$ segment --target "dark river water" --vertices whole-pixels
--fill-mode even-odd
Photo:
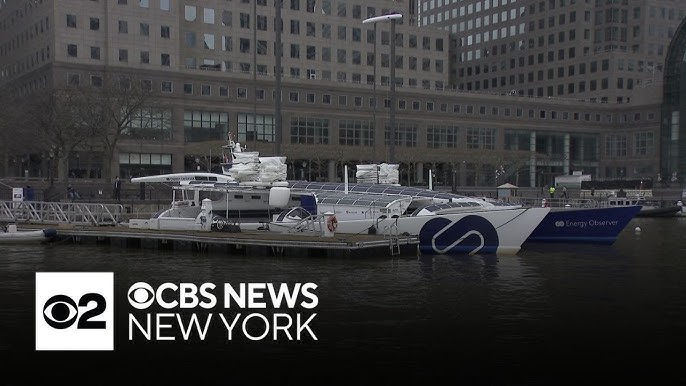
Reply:
[[[686,384],[686,218],[633,220],[613,246],[529,244],[515,256],[423,257],[412,256],[365,258],[292,258],[257,256],[238,256],[86,245],[63,242],[45,246],[0,246],[0,333],[4,372],[0,384],[265,384],[440,384],[526,385],[643,383],[652,384]],[[162,283],[216,283],[221,290],[224,283],[315,283],[318,302],[314,309],[298,308],[287,312],[313,318],[309,325],[318,340],[303,332],[302,339],[251,340],[238,336],[230,341],[218,318],[203,341],[197,337],[167,341],[145,340],[140,333],[129,341],[128,313],[136,312],[127,301],[127,289],[139,280],[156,286]],[[35,272],[73,272],[114,272],[114,351],[35,351]],[[241,312],[218,305],[215,309],[152,311],[202,315]],[[242,310],[272,316],[273,309]]]

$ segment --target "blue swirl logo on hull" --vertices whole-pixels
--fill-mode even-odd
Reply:
[[[495,227],[486,219],[482,217],[474,215],[469,215],[455,222],[445,218],[437,218],[427,221],[422,227],[419,234],[419,248],[422,253],[429,254],[455,254],[496,253],[499,245],[499,238]]]

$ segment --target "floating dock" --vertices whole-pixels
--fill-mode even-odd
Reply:
[[[97,226],[66,224],[58,224],[54,226],[47,226],[57,230],[57,241],[79,243],[107,244],[127,248],[142,248],[162,250],[179,250],[205,252],[217,252],[232,255],[241,255],[299,257],[305,256],[328,257],[371,256],[392,256],[417,250],[418,240],[416,236],[399,235],[390,238],[382,235],[356,234],[336,234],[332,237],[303,233],[280,233],[264,231],[248,231],[232,232],[181,230],[156,230],[132,229],[122,224],[111,226]],[[35,229],[46,228],[45,224],[20,224],[21,229]]]

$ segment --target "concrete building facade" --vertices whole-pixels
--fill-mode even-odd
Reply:
[[[401,1],[288,0],[283,2],[281,77],[277,77],[275,11],[273,0],[92,0],[41,0],[21,2],[4,1],[0,10],[0,84],[5,92],[20,98],[42,90],[66,86],[100,87],[111,76],[137,81],[154,96],[131,124],[130,136],[120,142],[113,165],[93,164],[93,170],[80,170],[78,153],[70,157],[69,168],[76,175],[99,176],[98,168],[109,167],[122,177],[184,171],[216,169],[221,159],[219,151],[229,132],[250,150],[287,156],[289,178],[341,180],[345,164],[352,174],[357,163],[389,161],[391,103],[396,124],[394,148],[403,183],[425,183],[429,168],[435,172],[436,183],[472,186],[502,184],[505,180],[523,186],[543,186],[553,182],[554,176],[580,170],[597,178],[653,178],[659,173],[662,82],[629,82],[626,73],[636,74],[639,54],[632,54],[632,71],[625,56],[622,71],[616,51],[603,52],[590,42],[586,53],[582,31],[570,45],[568,28],[559,26],[560,14],[566,14],[563,25],[576,24],[595,31],[597,12],[591,14],[591,21],[585,21],[587,2],[556,3],[559,15],[541,12],[539,2],[514,2],[476,10],[476,2],[456,2],[435,7]],[[486,32],[482,16],[479,47],[474,29],[459,30],[464,17],[498,8],[498,37],[512,33],[512,40],[497,41],[498,54],[493,53],[494,41],[482,42]],[[363,24],[363,19],[391,13],[403,13],[392,38],[390,22]],[[544,16],[544,27],[555,16],[555,32],[544,32],[537,25]],[[6,173],[15,174],[27,167],[14,159]],[[30,174],[41,174],[43,165],[34,160]],[[561,83],[566,91],[573,82],[575,93],[556,94]],[[153,134],[136,135],[136,127],[152,128]],[[651,15],[650,7],[639,4],[640,15]],[[649,61],[656,67],[659,58],[643,58],[643,70]],[[395,93],[391,92],[391,69],[395,70]],[[446,13],[459,24],[443,24]],[[395,41],[395,61],[391,57],[391,41]],[[281,128],[276,127],[276,114],[281,114]],[[552,51],[556,65],[546,62]],[[571,9],[576,11],[575,21],[569,21]],[[580,82],[587,82],[583,92],[579,92]],[[500,25],[505,17],[514,23]],[[557,40],[564,29],[565,42]],[[535,52],[528,53],[532,38]],[[542,35],[545,45],[537,48]],[[558,77],[560,66],[565,77]]]

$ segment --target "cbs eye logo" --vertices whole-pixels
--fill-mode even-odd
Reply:
[[[38,272],[36,276],[36,350],[114,350],[114,340],[113,311],[114,299],[113,295],[114,287],[114,275],[110,272],[66,272],[50,273]]]
[[[127,294],[128,299],[131,306],[137,309],[141,310],[146,309],[154,302],[155,298],[155,292],[151,285],[144,282],[137,282],[130,287]]]
[[[80,297],[78,304],[71,298],[65,295],[56,295],[50,298],[45,304],[43,310],[43,315],[45,320],[48,325],[56,329],[65,329],[71,327],[78,318],[77,328],[82,329],[102,329],[106,328],[106,322],[91,319],[102,314],[106,309],[106,301],[104,297],[97,293],[88,293]],[[89,309],[79,317],[79,308],[87,307],[91,301],[96,303],[94,308]]]

